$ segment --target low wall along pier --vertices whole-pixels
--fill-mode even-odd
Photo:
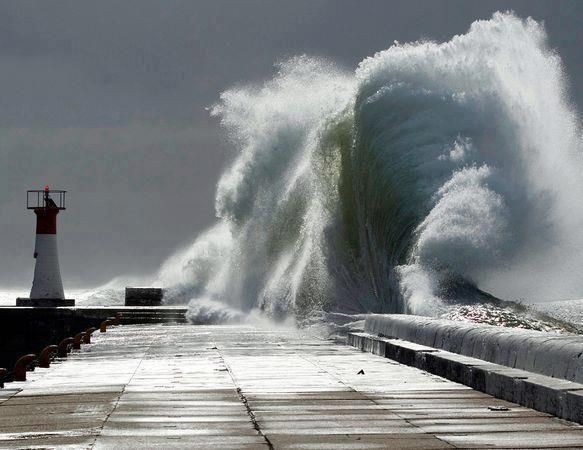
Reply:
[[[404,315],[372,315],[366,320],[365,331],[380,335],[397,337],[401,339],[498,364],[548,376],[583,383],[583,336],[564,335],[512,328],[507,328],[469,323],[435,319],[418,316]]]
[[[365,333],[349,333],[348,343],[359,348],[464,384],[497,397],[583,424],[583,337],[507,328],[406,315],[371,315],[365,320]]]
[[[186,308],[174,306],[115,306],[103,307],[95,306],[92,307],[0,307],[0,368],[9,369],[6,375],[9,379],[12,368],[19,358],[27,354],[40,354],[44,348],[50,345],[57,345],[65,339],[74,336],[91,328],[100,329],[102,323],[107,320],[111,320],[125,324],[170,323],[185,323]]]
[[[10,369],[22,355],[40,353],[47,345],[56,345],[64,339],[75,336],[91,328],[99,329],[104,321],[108,320],[130,324],[161,323],[185,323],[186,306],[169,306],[163,304],[163,288],[126,287],[125,306],[74,306],[74,301],[68,302],[61,300],[55,303],[52,299],[17,299],[17,307],[0,307],[0,368]]]

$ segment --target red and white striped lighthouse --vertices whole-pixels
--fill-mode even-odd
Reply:
[[[60,211],[65,209],[65,197],[66,191],[56,190],[50,190],[47,185],[43,190],[27,191],[27,209],[33,209],[36,216],[36,237],[34,255],[36,260],[33,283],[29,298],[17,298],[17,306],[74,306],[74,300],[65,298],[60,272],[57,243],[57,216]]]

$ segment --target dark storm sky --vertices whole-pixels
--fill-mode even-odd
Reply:
[[[467,30],[473,20],[489,18],[495,10],[510,10],[545,22],[551,44],[562,56],[570,83],[570,95],[576,108],[583,111],[583,1],[492,1],[350,1],[300,0],[286,1],[136,1],[13,1],[0,2],[0,287],[30,286],[33,266],[34,215],[25,209],[25,191],[46,185],[69,190],[69,209],[59,217],[61,265],[65,287],[98,285],[118,275],[153,273],[164,259],[214,221],[214,191],[218,177],[233,153],[222,137],[215,120],[209,118],[205,108],[214,102],[222,90],[238,83],[256,82],[271,77],[275,61],[300,53],[326,57],[350,69],[365,57],[389,47],[395,39],[402,42],[426,38],[442,41]]]

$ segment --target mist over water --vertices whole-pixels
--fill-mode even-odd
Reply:
[[[292,316],[302,320],[331,310],[346,313],[387,312],[435,313],[444,300],[472,301],[478,288],[505,299],[543,300],[583,296],[583,243],[581,135],[578,120],[566,97],[566,83],[559,56],[549,49],[543,26],[530,19],[524,20],[507,13],[496,13],[490,20],[474,22],[467,33],[440,44],[433,42],[398,43],[361,62],[354,72],[343,71],[327,61],[301,56],[279,64],[276,77],[260,86],[237,87],[224,92],[210,113],[218,118],[239,153],[218,182],[216,200],[217,224],[167,261],[160,270],[158,281],[168,289],[169,302],[190,304],[191,315],[234,316],[258,309],[277,319]]]

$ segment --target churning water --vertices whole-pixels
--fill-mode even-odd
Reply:
[[[407,312],[431,314],[445,301],[475,301],[487,291],[502,298],[536,300],[583,296],[582,218],[583,180],[581,157],[581,134],[577,118],[566,98],[566,84],[559,56],[549,49],[544,28],[534,20],[523,20],[509,13],[495,13],[491,20],[474,22],[467,33],[444,43],[426,42],[397,44],[362,61],[352,74],[324,61],[300,55],[279,65],[277,75],[265,84],[227,90],[211,109],[238,150],[237,157],[218,182],[216,200],[217,224],[164,264],[158,276],[175,302],[190,301],[192,314],[240,314],[257,308],[276,318],[294,315],[300,320],[323,311],[356,312]]]

